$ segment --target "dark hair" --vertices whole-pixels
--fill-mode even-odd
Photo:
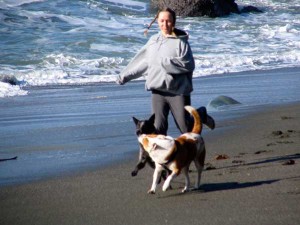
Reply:
[[[158,12],[154,18],[148,26],[146,30],[144,32],[145,35],[147,35],[148,31],[151,27],[152,25],[156,20],[161,12],[169,12],[171,15],[173,19],[173,23],[175,27],[176,19],[176,15],[175,11],[168,7],[164,8],[163,9],[158,11]]]
[[[163,9],[158,13],[163,12],[169,12],[171,15],[172,16],[174,25],[176,24],[176,15],[175,11],[170,8],[167,7]]]

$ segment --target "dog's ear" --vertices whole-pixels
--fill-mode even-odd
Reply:
[[[139,120],[134,117],[132,117],[133,120],[136,126],[138,124]]]
[[[153,124],[154,124],[155,120],[155,114],[152,114],[150,118],[149,117],[149,122]]]

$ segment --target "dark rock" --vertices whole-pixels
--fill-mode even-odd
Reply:
[[[0,75],[0,82],[8,83],[12,85],[17,85],[18,81],[14,76],[10,75]]]
[[[226,16],[230,14],[231,13],[239,13],[238,5],[233,1],[235,0],[213,0],[214,4],[214,11],[215,17]]]
[[[253,6],[247,6],[243,7],[240,11],[240,13],[252,13],[250,12],[257,13],[262,13],[263,11]]]
[[[218,154],[220,155],[216,155],[215,158],[217,160],[222,160],[229,159],[229,156],[225,154]]]
[[[151,0],[152,6],[155,8],[161,9],[167,7],[171,8],[175,11],[178,16],[182,16],[193,17],[200,16],[217,17],[226,16],[231,13],[252,12],[262,12],[255,7],[251,6],[246,6],[240,11],[237,4],[236,5],[235,0]]]
[[[240,102],[228,96],[225,96],[221,95],[217,97],[212,100],[208,103],[207,108],[212,109],[218,109],[222,107],[229,106],[237,105],[241,104]]]

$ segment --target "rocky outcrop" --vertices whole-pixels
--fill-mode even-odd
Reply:
[[[18,81],[19,80],[15,79],[17,78],[11,75],[0,75],[0,82],[8,83],[12,85],[17,85]]]
[[[228,15],[232,13],[252,12],[250,11],[258,12],[262,12],[255,7],[251,6],[247,6],[247,10],[239,10],[238,6],[234,0],[151,0],[152,6],[159,9],[166,7],[172,8],[178,16],[187,16],[194,17],[198,16],[219,17]]]

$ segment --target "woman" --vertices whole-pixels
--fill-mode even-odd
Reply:
[[[168,125],[168,115],[170,110],[177,125],[182,134],[188,132],[191,125],[188,119],[186,121],[186,112],[183,106],[191,104],[190,94],[193,90],[192,77],[195,66],[193,55],[188,40],[188,34],[181,30],[175,28],[176,18],[175,12],[169,8],[165,8],[158,13],[153,22],[157,19],[160,30],[160,32],[152,36],[147,43],[136,55],[128,65],[117,78],[117,84],[123,84],[133,79],[147,75],[146,80],[146,89],[152,92],[152,110],[155,115],[155,126],[159,134],[167,135]]]

